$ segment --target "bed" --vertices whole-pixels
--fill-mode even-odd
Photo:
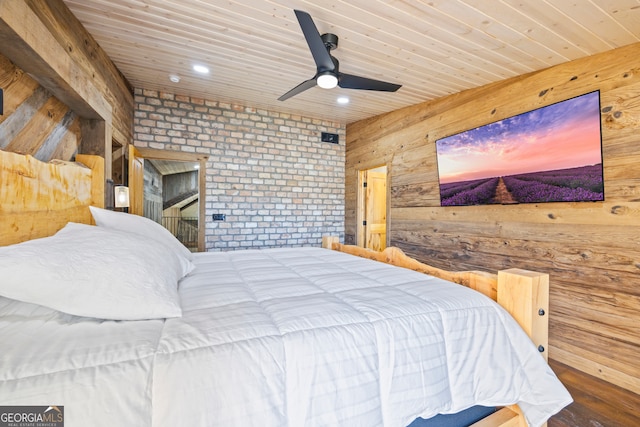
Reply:
[[[516,269],[493,274],[470,272],[452,273],[432,268],[403,257],[400,252],[349,254],[358,250],[327,236],[322,247],[290,248],[190,254],[142,217],[100,209],[104,197],[99,157],[79,156],[81,164],[44,165],[33,158],[0,151],[0,343],[0,406],[35,405],[64,407],[65,426],[407,426],[419,418],[428,419],[438,414],[458,413],[477,405],[503,408],[475,425],[539,426],[572,400],[545,361],[548,276]]]

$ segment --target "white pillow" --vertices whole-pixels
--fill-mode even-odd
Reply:
[[[170,251],[162,244],[154,240],[139,239],[139,236],[110,229],[81,224],[70,223],[53,236],[29,241],[0,248],[0,296],[40,305],[74,315],[103,319],[132,320],[177,317],[181,316],[181,308],[177,288],[178,281],[194,267],[192,263]]]
[[[90,206],[91,213],[96,223],[99,227],[106,227],[130,233],[134,233],[156,240],[161,241],[174,251],[190,260],[193,258],[193,254],[165,228],[159,224],[147,218],[137,215],[120,212],[112,211]]]

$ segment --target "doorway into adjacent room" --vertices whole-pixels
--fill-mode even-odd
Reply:
[[[205,174],[207,157],[197,154],[138,148],[129,146],[129,186],[132,193],[129,212],[147,217],[161,224],[189,249],[193,251],[204,251],[204,203],[200,200],[205,191]]]
[[[378,167],[359,171],[358,193],[357,230],[357,245],[363,247],[377,251],[385,250],[387,242],[387,165]]]

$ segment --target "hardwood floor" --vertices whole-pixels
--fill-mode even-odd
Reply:
[[[633,427],[640,426],[640,395],[631,392],[574,369],[558,362],[550,360],[549,364],[562,382],[572,395],[574,402],[548,421],[548,427]]]

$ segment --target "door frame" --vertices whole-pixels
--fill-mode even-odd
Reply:
[[[380,165],[358,170],[357,189],[356,218],[356,245],[365,248],[365,242],[366,234],[363,222],[366,215],[366,191],[364,187],[365,176],[368,171],[374,170],[382,167],[386,168],[386,185],[387,191],[385,197],[386,220],[385,220],[387,232],[386,231],[385,246],[389,247],[389,219],[390,179],[389,166],[386,164],[380,164]]]
[[[206,176],[208,155],[175,151],[164,150],[139,147],[135,147],[136,157],[144,159],[150,159],[176,161],[199,162],[198,187],[198,198],[199,202],[198,223],[198,251],[203,252],[206,250],[205,245],[205,231],[206,205],[205,201],[206,189]],[[132,179],[132,169],[129,167],[129,179]],[[129,158],[130,165],[135,159]],[[131,187],[133,183],[130,181],[129,186]]]

